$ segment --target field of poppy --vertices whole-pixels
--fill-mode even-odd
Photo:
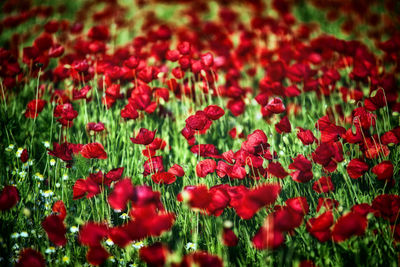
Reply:
[[[205,266],[398,266],[400,259],[400,98],[400,2],[393,0],[382,1],[342,0],[165,1],[153,0],[91,0],[61,1],[9,0],[0,3],[0,121],[0,266]]]

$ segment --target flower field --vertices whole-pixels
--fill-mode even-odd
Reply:
[[[400,98],[400,2],[393,0],[382,1],[340,0],[203,1],[89,0],[64,1],[8,0],[0,3],[0,121],[0,266],[199,266],[203,267],[242,266],[398,266],[400,259]]]

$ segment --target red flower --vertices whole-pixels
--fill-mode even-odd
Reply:
[[[276,177],[281,179],[285,178],[288,174],[279,162],[272,162],[270,163],[269,164],[267,170],[269,174]]]
[[[317,211],[318,213],[323,206],[326,210],[331,210],[338,207],[339,206],[339,202],[337,200],[333,199],[320,197],[318,200]]]
[[[325,242],[331,239],[331,232],[330,227],[332,226],[333,222],[333,215],[332,211],[329,210],[319,216],[318,217],[309,219],[307,223],[307,231],[321,242]]]
[[[210,119],[207,117],[205,112],[201,111],[199,113],[199,111],[194,115],[192,115],[188,117],[185,121],[187,126],[194,130],[204,130],[205,126],[210,123]]]
[[[18,203],[20,199],[18,189],[14,186],[6,185],[1,192],[0,197],[0,210],[2,211],[10,209],[16,205]]]
[[[360,177],[366,172],[369,170],[369,166],[365,162],[360,159],[352,159],[349,163],[347,167],[347,171],[349,175],[350,178],[355,179],[359,178]]]
[[[235,233],[231,229],[227,228],[223,228],[222,239],[225,246],[230,246],[228,247],[235,246],[236,246],[239,240]]]
[[[39,99],[34,99],[27,104],[27,107],[25,113],[25,117],[28,118],[36,118],[41,111],[42,111],[44,107],[47,102],[45,100]]]
[[[304,145],[309,145],[315,142],[316,140],[315,136],[313,134],[310,130],[304,130],[303,128],[299,127],[296,128],[300,131],[297,134],[297,136],[303,144]]]
[[[46,217],[42,224],[43,229],[45,230],[51,242],[52,242],[57,246],[64,246],[67,242],[67,240],[65,236],[66,232],[66,228],[63,222],[63,219],[59,216],[54,214]]]
[[[98,246],[90,246],[86,255],[86,258],[89,263],[96,266],[100,265],[111,255],[100,245],[96,245]]]
[[[201,177],[205,177],[209,174],[214,172],[216,168],[216,163],[214,160],[210,159],[205,159],[207,160],[200,161],[196,166],[196,172],[197,176]]]
[[[268,103],[265,108],[270,112],[277,114],[284,112],[286,109],[281,98],[277,97],[271,99]]]
[[[62,220],[64,220],[67,214],[65,206],[63,201],[62,200],[58,200],[53,204],[52,211]]]
[[[112,182],[119,180],[122,176],[124,169],[124,167],[119,167],[121,168],[116,168],[111,170],[107,173],[104,176],[104,184],[108,186],[110,186]]]
[[[344,160],[343,155],[343,151],[342,144],[339,142],[332,142],[328,143],[321,143],[312,154],[313,161],[323,166],[326,171],[331,172],[335,171],[337,167],[337,163],[342,161]]]
[[[289,120],[287,116],[284,116],[280,121],[279,123],[275,124],[275,128],[278,133],[281,134],[284,132],[286,133],[290,133],[291,131],[291,125]]]
[[[209,192],[208,188],[204,185],[198,185],[196,186],[186,186],[184,189],[183,193],[182,193],[177,196],[179,201],[186,200],[187,200],[189,204],[192,208],[199,209],[203,209],[203,210],[207,209],[209,205],[212,198],[212,194]]]
[[[384,161],[376,165],[372,168],[372,172],[376,175],[377,175],[378,180],[390,180],[394,177],[393,176],[394,167],[391,161],[387,160],[388,161]]]
[[[151,173],[159,172],[163,172],[164,170],[163,161],[162,156],[155,156],[157,157],[153,157],[145,161],[144,166],[144,170],[143,175],[146,176],[150,174]]]
[[[179,177],[183,177],[185,174],[185,173],[183,169],[180,165],[176,164],[172,165],[168,171],[170,173],[174,175]]]
[[[131,103],[128,103],[121,111],[121,117],[127,119],[135,119],[139,117],[139,114],[135,108]]]
[[[169,250],[160,243],[156,243],[154,244],[146,247],[142,247],[139,251],[139,255],[140,259],[144,261],[148,266],[152,266],[156,267],[159,266],[161,267],[165,265],[166,259],[169,254]]]
[[[79,241],[82,245],[89,246],[93,247],[100,246],[100,242],[108,235],[108,228],[106,224],[102,223],[89,222],[84,225],[81,228],[79,232],[79,238],[78,236]]]
[[[15,266],[18,267],[45,267],[46,265],[45,259],[41,253],[33,249],[29,248],[24,248],[20,253],[19,258]]]
[[[94,143],[90,143],[83,146],[80,152],[82,156],[89,159],[93,158],[102,159],[107,159],[107,153],[106,153],[102,144],[96,142]]]
[[[97,123],[91,122],[87,124],[87,129],[90,131],[100,132],[105,130],[105,127],[103,123],[101,122]]]
[[[151,176],[151,178],[155,183],[160,184],[171,184],[175,182],[176,180],[176,176],[173,174],[169,172],[157,172]]]
[[[27,149],[24,149],[22,152],[20,157],[21,161],[22,162],[24,163],[28,161],[29,157],[29,155]]]
[[[364,100],[364,105],[366,109],[370,111],[374,111],[387,105],[387,103],[384,94],[383,89],[377,89],[379,90],[375,91],[375,95]],[[372,95],[374,93],[373,91]]]
[[[326,176],[322,177],[314,183],[312,188],[315,192],[320,193],[326,193],[334,191],[334,186],[332,182],[331,177],[324,177]]]
[[[332,235],[333,241],[337,242],[341,242],[346,240],[355,235],[360,236],[364,234],[368,224],[367,218],[356,213],[351,212],[339,218],[335,224],[332,231]]]
[[[148,145],[153,142],[155,136],[156,130],[152,131],[147,130],[149,129],[141,128],[139,132],[135,138],[130,138],[133,143],[135,144],[139,144]]]
[[[274,249],[279,247],[284,241],[284,237],[282,233],[276,229],[272,216],[268,216],[265,220],[263,225],[252,239],[253,246],[257,249],[261,250],[266,249]]]
[[[101,189],[98,183],[95,182],[92,178],[88,177],[87,179],[78,179],[75,183],[73,187],[73,200],[79,199],[85,196],[85,194],[87,199],[88,197],[88,199],[93,197],[101,192]]]
[[[115,210],[125,210],[128,200],[132,199],[134,195],[134,188],[130,179],[126,178],[121,180],[115,184],[113,191],[108,197],[108,201],[111,207]]]
[[[295,172],[290,173],[291,176],[294,181],[303,183],[306,182],[310,181],[313,177],[312,169],[312,165],[310,161],[300,154],[292,161],[294,162],[289,165],[289,169],[296,170]]]
[[[219,152],[218,151],[216,147],[212,144],[198,144],[200,145],[195,145],[189,150],[193,153],[199,155],[203,157],[207,157],[220,158]]]
[[[261,130],[255,130],[254,132],[248,135],[246,141],[243,142],[241,146],[242,149],[252,154],[259,154],[265,152],[269,146],[267,137],[263,131]]]
[[[277,184],[262,184],[259,186],[254,188],[247,191],[242,192],[240,197],[239,193],[239,198],[232,202],[232,195],[231,197],[231,201],[230,205],[234,208],[236,212],[241,218],[246,220],[252,218],[256,214],[258,210],[265,206],[269,205],[275,202],[280,192],[281,187]],[[229,190],[228,193],[232,193]]]
[[[204,110],[205,113],[208,118],[212,120],[217,120],[225,114],[225,111],[220,107],[216,105],[208,105]]]
[[[400,198],[398,195],[388,194],[378,195],[373,201],[372,204],[372,208],[376,211],[375,216],[384,218],[385,219],[389,220],[389,222],[393,224],[393,223],[397,222],[399,218],[398,218],[400,210]]]

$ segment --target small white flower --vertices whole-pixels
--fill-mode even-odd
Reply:
[[[31,230],[31,234],[35,234],[37,232],[35,230]]]
[[[139,249],[143,247],[144,245],[145,244],[141,241],[138,242],[134,243],[133,242],[132,246],[137,249]]]
[[[21,171],[18,173],[21,178],[25,178],[27,174],[27,172],[25,171]]]
[[[18,244],[14,244],[12,248],[14,250],[18,250],[19,249],[19,245]]]
[[[186,249],[189,250],[196,250],[197,246],[195,243],[188,242],[186,245]]]
[[[20,233],[20,237],[24,237],[25,238],[29,236],[27,232],[25,231],[24,231]]]
[[[121,219],[128,219],[129,217],[127,213],[122,213],[120,216]]]
[[[56,183],[55,186],[58,188],[61,186],[60,183]]]
[[[109,246],[110,246],[114,245],[114,242],[109,238],[104,242]]]
[[[40,173],[38,172],[34,174],[34,178],[40,181],[43,181],[44,180],[44,176]]]
[[[21,155],[23,151],[23,148],[20,147],[20,149],[19,147],[16,153],[15,152],[16,156],[16,157],[20,158]]]
[[[73,226],[71,227],[70,228],[70,232],[75,233],[79,231],[79,228],[77,226]]]
[[[27,164],[30,166],[32,166],[34,161],[31,159],[27,161]]]
[[[279,151],[279,154],[282,156],[285,154],[283,150]]]
[[[114,262],[115,262],[115,257],[114,256],[110,256],[108,259],[109,261]]]
[[[68,178],[68,174],[64,173],[66,174],[63,174],[62,178],[64,181],[68,180],[69,176]]]
[[[19,233],[17,233],[15,232],[11,234],[11,238],[16,239],[19,237]]]
[[[50,254],[55,252],[55,247],[54,247],[50,246],[52,247],[47,248],[45,252],[46,254]]]
[[[50,162],[50,163],[51,166],[55,166],[56,162],[56,160],[55,159],[51,159]]]
[[[131,264],[130,263],[129,267],[135,267],[139,266],[135,263]]]
[[[12,151],[14,149],[15,145],[13,144],[9,144],[9,145],[5,150],[8,152]]]
[[[44,141],[42,142],[45,148],[50,148],[50,142],[48,141]]]
[[[42,192],[42,196],[47,197],[45,198],[50,197],[54,194],[52,190],[47,190]]]

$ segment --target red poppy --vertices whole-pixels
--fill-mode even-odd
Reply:
[[[162,172],[164,171],[163,160],[162,156],[155,156],[157,157],[153,157],[145,161],[143,167],[144,165],[144,170],[143,175],[146,176],[152,173],[158,172]]]
[[[134,188],[130,179],[126,178],[119,181],[115,184],[113,191],[108,197],[108,201],[111,207],[115,210],[125,210],[128,200],[132,199],[134,195]]]
[[[360,159],[352,159],[349,163],[347,167],[347,173],[348,173],[350,178],[355,179],[359,178],[360,177],[366,172],[369,170],[369,166],[365,162]]]
[[[186,186],[183,191],[182,193],[178,194],[177,198],[180,201],[186,200],[192,208],[205,210],[206,209],[207,209],[209,205],[212,198],[212,194],[209,192],[208,188],[204,185],[199,185],[195,186]]]
[[[44,108],[47,102],[45,100],[39,99],[34,99],[27,104],[27,107],[25,113],[25,117],[28,118],[36,118],[38,115]]]
[[[210,119],[206,116],[206,113],[202,111],[198,111],[195,115],[192,115],[188,117],[185,121],[187,126],[194,130],[204,130],[207,125],[208,124],[210,123]]]
[[[267,137],[263,131],[261,130],[255,130],[254,132],[248,135],[246,141],[243,142],[241,146],[242,149],[252,154],[259,154],[266,151],[269,146]]]
[[[87,125],[87,129],[90,131],[100,132],[105,130],[105,127],[103,123],[101,122],[98,123],[90,122]]]
[[[393,178],[393,175],[394,167],[391,161],[387,160],[388,161],[384,161],[376,165],[372,168],[372,172],[376,175],[377,175],[378,180],[389,180]]]
[[[281,179],[285,178],[288,174],[279,162],[272,162],[270,163],[269,164],[267,170],[269,174],[276,177]]]
[[[312,165],[310,161],[302,155],[300,154],[292,161],[294,162],[289,165],[289,169],[296,170],[295,172],[290,173],[291,176],[294,181],[302,183],[310,181],[313,177],[312,169]]]
[[[338,207],[339,206],[339,202],[337,200],[329,198],[320,197],[318,200],[317,211],[318,213],[323,206],[326,210],[331,210]]]
[[[297,134],[297,136],[303,144],[304,145],[309,145],[315,142],[316,140],[315,136],[313,134],[310,130],[304,130],[303,128],[299,127],[296,128],[300,131]]]
[[[135,138],[130,138],[133,143],[135,144],[139,144],[148,145],[153,142],[155,136],[156,130],[152,131],[149,131],[149,130],[145,128],[141,128],[139,131],[139,132]]]
[[[208,105],[204,110],[205,113],[208,118],[212,120],[217,120],[225,114],[225,111],[220,107],[216,105]]]
[[[125,119],[135,119],[139,117],[139,114],[135,108],[132,104],[128,103],[121,111],[121,117]]]
[[[384,218],[385,219],[389,220],[390,223],[394,223],[399,220],[398,219],[399,214],[400,210],[400,198],[398,195],[390,194],[385,194],[377,196],[372,203],[372,207],[375,211],[375,216]]]
[[[8,185],[6,185],[2,190],[0,196],[0,209],[1,211],[8,210],[12,208],[18,203],[20,199],[19,194],[17,187]]]
[[[124,169],[124,167],[119,167],[121,168],[116,168],[111,170],[107,173],[104,176],[104,184],[108,186],[110,186],[112,182],[119,180],[122,176]]]
[[[107,225],[103,223],[87,222],[86,224],[82,226],[79,232],[79,238],[78,236],[79,241],[82,245],[94,247],[99,246],[101,241],[108,235],[108,229]]]
[[[75,183],[73,187],[73,200],[79,199],[85,196],[85,194],[87,199],[91,198],[95,196],[101,192],[101,189],[98,183],[95,182],[92,178],[88,177],[87,179],[78,179]]]
[[[284,241],[284,237],[282,233],[276,229],[275,228],[274,221],[272,217],[273,216],[268,216],[265,220],[263,225],[252,239],[253,246],[257,249],[261,250],[266,249],[274,249],[279,247]]]
[[[97,245],[95,246],[89,246],[88,253],[87,251],[86,257],[87,261],[92,265],[93,265],[97,266],[102,264],[105,260],[107,260],[110,255],[107,251],[108,250],[104,249],[101,245]]]
[[[52,211],[53,212],[58,216],[59,216],[61,220],[64,220],[67,214],[65,205],[63,201],[62,200],[58,200],[53,204]]]
[[[330,142],[328,143],[321,143],[312,154],[313,161],[323,166],[326,171],[331,172],[335,171],[337,167],[337,163],[341,162],[344,160],[343,155],[343,148],[341,142]]]
[[[227,246],[231,247],[232,246],[236,246],[239,240],[235,233],[234,233],[232,229],[226,228],[223,229],[222,238],[223,242],[225,246]]]
[[[17,262],[15,266],[18,267],[44,267],[46,266],[46,262],[42,254],[39,252],[31,248],[26,248],[21,251]]]
[[[364,105],[366,109],[370,111],[374,111],[387,105],[387,101],[386,101],[383,89],[378,89],[378,90],[372,93],[371,95],[375,93],[375,95],[365,99],[364,101]]]
[[[66,232],[66,228],[63,222],[63,219],[59,216],[54,214],[46,217],[42,223],[42,227],[46,232],[50,241],[54,243],[57,246],[64,246],[67,242],[66,235],[65,237]]]
[[[149,266],[157,267],[159,266],[161,267],[165,265],[167,257],[170,253],[169,250],[160,243],[153,243],[155,244],[146,247],[142,247],[139,251],[139,256],[142,261],[147,262],[145,263]]]
[[[329,210],[315,218],[310,218],[307,223],[307,231],[321,242],[325,242],[331,239],[331,232],[330,228],[333,224],[333,215],[332,211]]]
[[[198,162],[198,164],[196,166],[196,173],[198,177],[205,177],[209,174],[214,172],[216,168],[216,163],[214,160],[210,159],[205,159],[205,160]]]
[[[332,235],[333,241],[337,242],[341,242],[346,240],[355,235],[360,236],[364,234],[366,230],[368,223],[367,218],[356,213],[351,212],[345,215],[344,215],[338,219],[334,226],[332,231]]]
[[[94,143],[90,143],[83,146],[80,152],[82,156],[89,159],[93,158],[102,159],[107,159],[107,153],[106,153],[102,144],[96,142]]]
[[[279,123],[275,124],[275,128],[278,133],[281,134],[284,132],[285,133],[290,133],[291,131],[291,125],[289,120],[287,116],[284,116],[280,121]]]
[[[151,178],[155,183],[160,184],[171,184],[175,182],[176,180],[176,176],[173,174],[169,172],[157,172],[151,176]]]
[[[218,151],[216,147],[212,144],[197,144],[199,145],[195,145],[189,150],[193,153],[199,155],[203,157],[207,157],[220,158],[219,152]]]
[[[334,186],[332,182],[331,177],[324,177],[326,176],[322,177],[314,183],[312,188],[315,192],[320,193],[326,193],[334,191]]]
[[[284,112],[286,109],[281,98],[277,97],[275,97],[269,101],[265,107],[268,111],[273,113],[278,114]]]
[[[170,173],[174,175],[179,177],[183,177],[185,174],[185,173],[183,169],[180,165],[176,164],[172,165],[168,171]]]

